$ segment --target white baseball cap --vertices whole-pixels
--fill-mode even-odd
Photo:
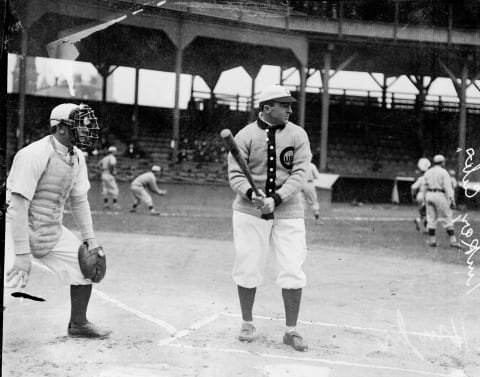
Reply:
[[[428,159],[423,157],[418,160],[417,167],[423,172],[427,171],[430,168],[431,164],[431,163]]]
[[[111,146],[108,148],[108,152],[112,152],[113,153],[117,152],[117,148],[115,146]]]
[[[292,97],[289,89],[280,85],[269,85],[262,89],[258,99],[260,103],[271,100],[275,100],[275,101],[288,103],[297,102],[296,99]]]
[[[438,154],[434,156],[433,161],[435,163],[441,163],[446,161],[445,157],[442,155],[440,154]]]
[[[153,171],[151,172],[159,172],[161,171],[161,167],[157,165],[153,165],[155,166],[152,166],[151,170]]]
[[[78,108],[79,106],[75,104],[71,103],[65,103],[57,106],[51,111],[50,118],[50,125],[51,127],[55,126],[59,124],[61,120],[68,120],[72,111]]]

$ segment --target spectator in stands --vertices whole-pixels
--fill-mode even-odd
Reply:
[[[420,158],[418,161],[417,166],[419,170],[419,176],[411,187],[411,193],[412,199],[417,205],[419,216],[414,219],[414,221],[417,231],[421,231],[422,225],[425,230],[427,228],[426,211],[426,207],[424,193],[424,183],[425,185],[424,173],[431,167],[431,162],[426,158]]]
[[[104,205],[104,210],[110,209],[109,200],[110,196],[112,198],[113,210],[121,210],[117,203],[119,191],[115,177],[116,171],[117,160],[115,156],[117,152],[117,148],[114,146],[110,146],[108,149],[108,154],[103,158],[99,161],[98,165],[102,171],[101,175],[102,183],[102,193]]]
[[[138,205],[142,202],[146,204],[152,216],[158,216],[161,214],[156,211],[154,207],[152,198],[148,191],[152,192],[158,195],[162,196],[166,195],[167,191],[159,189],[157,185],[157,180],[161,175],[162,170],[160,166],[153,165],[150,172],[146,172],[140,175],[133,180],[131,184],[130,188],[135,198],[135,201],[130,211],[131,212],[136,212]]]

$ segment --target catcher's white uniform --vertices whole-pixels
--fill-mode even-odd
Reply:
[[[69,196],[73,206],[77,205],[79,199],[85,205],[86,196],[90,187],[84,155],[80,150],[74,147],[73,151],[68,151],[66,147],[57,141],[53,136],[49,135],[27,146],[19,151],[15,157],[7,181],[7,201],[9,205],[6,217],[5,252],[5,272],[14,264],[15,254],[26,254],[31,253],[41,263],[53,271],[63,283],[73,285],[84,285],[92,283],[83,277],[78,265],[78,249],[81,242],[62,223],[65,202]],[[17,212],[14,195],[19,195],[29,201],[28,216],[24,225],[20,223],[14,218]],[[85,239],[94,237],[89,209],[87,212],[81,211],[76,215],[83,217],[78,221],[88,225],[82,227],[82,235]]]

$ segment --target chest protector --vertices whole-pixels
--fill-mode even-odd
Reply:
[[[45,170],[38,182],[35,194],[30,204],[29,213],[29,236],[31,252],[35,257],[40,258],[49,253],[57,243],[62,234],[62,222],[65,203],[72,188],[79,169],[79,159],[77,155],[69,156],[72,162],[66,162],[63,157],[57,152],[53,151],[50,157]]]

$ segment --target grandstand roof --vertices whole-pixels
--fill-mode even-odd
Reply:
[[[254,76],[263,63],[288,67],[295,66],[300,62],[311,68],[323,69],[325,50],[332,50],[332,69],[339,67],[348,57],[355,55],[347,70],[385,73],[389,77],[403,74],[447,76],[439,61],[444,62],[455,74],[459,73],[466,61],[471,78],[480,71],[480,6],[474,1],[455,2],[455,16],[445,18],[445,11],[452,11],[451,1],[437,1],[435,8],[429,1],[412,1],[356,0],[316,2],[310,1],[290,1],[288,8],[285,1],[172,1],[94,0],[17,0],[16,5],[17,11],[28,32],[28,55],[60,57],[56,48],[47,50],[47,45],[55,40],[78,50],[77,60],[91,62],[98,66],[118,65],[165,71],[175,71],[176,45],[184,48],[182,72],[202,76],[209,85],[215,84],[222,71],[241,65]],[[312,8],[315,2],[326,4],[324,15]],[[9,44],[11,52],[20,52],[20,39]]]

